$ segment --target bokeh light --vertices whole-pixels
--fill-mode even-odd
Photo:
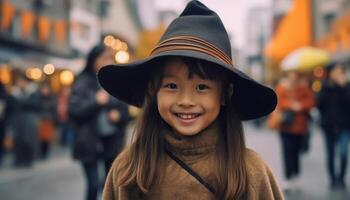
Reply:
[[[318,78],[322,78],[324,75],[324,69],[322,67],[318,67],[314,69],[313,72],[314,76]]]
[[[113,40],[114,42],[114,37],[110,35],[106,36],[105,36],[104,40],[104,44],[107,46],[112,46]]]
[[[119,39],[115,39],[113,42],[111,47],[115,50],[117,51],[122,50],[122,46],[123,42],[122,43]]]
[[[121,64],[129,62],[130,56],[128,52],[124,51],[118,51],[115,56],[115,59],[117,63],[121,63]]]
[[[55,72],[55,68],[53,64],[46,64],[43,69],[43,70],[46,75],[50,75],[54,73]]]
[[[127,43],[123,42],[122,41],[120,50],[123,51],[128,51],[128,47]]]
[[[63,86],[64,85],[71,85],[73,83],[74,79],[74,75],[71,71],[67,70],[65,70],[61,72],[60,75],[60,80]]]
[[[30,73],[32,78],[32,79],[37,80],[41,79],[42,75],[42,72],[40,68],[36,68],[32,69]]]
[[[319,92],[321,90],[322,86],[322,82],[319,80],[315,80],[317,81],[313,81],[312,86],[312,90],[315,92]]]

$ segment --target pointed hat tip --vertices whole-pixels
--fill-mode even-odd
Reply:
[[[213,13],[216,14],[215,12],[211,10],[202,3],[200,1],[196,0],[193,0],[189,2],[186,7],[180,15],[180,16],[197,15],[212,15]]]

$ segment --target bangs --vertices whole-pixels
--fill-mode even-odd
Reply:
[[[202,60],[193,58],[185,57],[168,57],[159,60],[152,64],[155,66],[150,74],[149,80],[151,80],[151,87],[152,95],[155,95],[158,90],[159,90],[162,80],[164,76],[163,69],[167,62],[172,59],[180,59],[188,68],[189,73],[188,75],[188,79],[192,79],[196,75],[202,79],[206,79],[215,81],[220,80],[223,85],[227,85],[228,81],[228,74],[225,69],[217,64]]]
[[[188,79],[192,79],[194,75],[196,75],[203,79],[216,80],[226,80],[227,78],[226,79],[227,76],[223,67],[219,66],[216,64],[207,61],[191,58],[183,58],[183,62],[188,66],[189,74]]]

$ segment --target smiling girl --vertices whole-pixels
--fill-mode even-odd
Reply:
[[[180,16],[172,22],[149,57],[144,60],[123,65],[111,65],[103,67],[98,74],[101,86],[114,96],[130,104],[142,107],[143,110],[135,130],[135,140],[116,159],[106,180],[102,200],[144,199],[281,199],[281,193],[269,168],[255,152],[246,148],[241,120],[260,118],[272,112],[276,105],[276,95],[272,90],[254,81],[232,66],[230,43],[225,29],[217,14],[197,1],[191,1]]]

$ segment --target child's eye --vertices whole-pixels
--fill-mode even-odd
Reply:
[[[201,91],[208,89],[209,89],[209,86],[208,86],[204,84],[200,84],[196,86],[196,90]]]
[[[173,90],[177,88],[177,85],[173,83],[169,83],[164,86],[165,87],[168,89]]]

